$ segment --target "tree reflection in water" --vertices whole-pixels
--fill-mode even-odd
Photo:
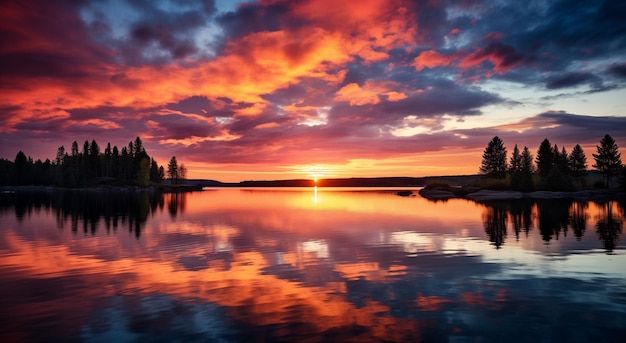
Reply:
[[[167,205],[167,209],[172,217],[185,211],[186,203],[186,193],[162,194],[144,191],[136,192],[108,192],[86,191],[59,191],[55,192],[21,193],[6,194],[0,198],[0,211],[14,210],[18,221],[42,210],[55,212],[57,228],[63,229],[69,225],[74,233],[81,229],[86,234],[95,235],[99,227],[103,226],[107,232],[114,231],[121,227],[125,227],[139,238],[149,216],[156,211],[163,211]]]
[[[552,238],[558,240],[562,230],[564,236],[568,235],[567,234],[569,219],[569,209],[572,202],[570,199],[539,199],[537,202],[539,226],[539,230],[543,240],[548,244]]]
[[[585,233],[590,210],[589,206],[590,202],[580,201],[573,201],[569,199],[540,199],[534,200],[523,199],[517,200],[488,202],[482,203],[485,207],[482,217],[485,232],[490,242],[499,250],[506,242],[509,219],[518,241],[523,230],[527,238],[535,217],[537,220],[536,224],[543,241],[548,245],[552,239],[558,240],[561,235],[566,236],[570,227],[577,240],[581,240]],[[602,209],[600,214],[594,216],[596,223],[596,232],[599,238],[607,252],[612,252],[615,248],[621,234],[626,203],[622,202],[609,201],[598,205]]]
[[[571,205],[569,214],[570,218],[570,224],[577,240],[579,240],[583,237],[586,227],[588,217],[587,212],[588,206],[588,202],[576,201]]]
[[[611,252],[616,248],[616,244],[622,231],[622,222],[624,214],[624,207],[622,207],[622,213],[617,215],[613,213],[613,201],[609,201],[602,204],[602,210],[601,214],[597,216],[596,232],[605,249],[609,252]]]
[[[179,212],[183,213],[186,207],[186,193],[170,193],[163,196],[167,199],[167,203],[168,211],[173,219],[175,218]]]
[[[483,215],[483,220],[485,231],[491,243],[498,249],[503,245],[507,234],[507,211],[506,204],[499,204],[487,205]]]

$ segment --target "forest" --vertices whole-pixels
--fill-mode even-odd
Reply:
[[[560,150],[557,144],[552,145],[546,137],[540,144],[535,158],[526,145],[520,150],[516,144],[513,149],[510,159],[507,160],[507,150],[502,141],[497,135],[489,142],[483,153],[480,172],[484,177],[481,184],[482,188],[497,189],[511,189],[526,192],[536,190],[561,191],[569,191],[591,187],[596,188],[611,188],[615,181],[615,177],[620,176],[617,180],[619,189],[626,190],[626,167],[622,165],[621,154],[615,141],[608,133],[600,141],[596,148],[596,153],[592,154],[594,162],[593,168],[603,174],[604,178],[596,180],[592,184],[588,184],[588,166],[586,154],[580,145],[576,144],[569,154],[563,146]]]
[[[75,140],[67,152],[64,146],[59,146],[54,160],[47,159],[43,162],[39,159],[35,161],[20,150],[16,156],[14,162],[0,157],[0,185],[9,186],[34,185],[56,186],[69,188],[84,187],[99,185],[148,187],[152,183],[160,183],[167,179],[171,183],[183,183],[186,178],[187,170],[183,163],[179,165],[174,155],[168,164],[167,170],[148,155],[140,138],[136,138],[120,149],[108,143],[103,151],[95,140],[85,141],[81,150]]]

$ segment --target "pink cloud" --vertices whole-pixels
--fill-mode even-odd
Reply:
[[[434,50],[429,50],[421,52],[414,60],[412,64],[418,72],[426,68],[433,68],[443,66],[448,66],[454,62],[455,62],[457,58],[453,56],[449,56],[441,54]]]

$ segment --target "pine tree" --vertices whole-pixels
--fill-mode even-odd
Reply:
[[[159,183],[163,180],[159,172],[159,167],[156,161],[152,157],[150,167],[150,181]]]
[[[520,173],[522,169],[522,160],[518,146],[517,147],[517,143],[514,147],[510,161],[509,171],[512,173]]]
[[[592,154],[596,163],[592,166],[606,175],[607,187],[610,187],[610,183],[611,177],[617,173],[622,168],[621,155],[617,145],[614,140],[610,135],[606,134],[600,142],[600,146],[596,146],[597,150],[597,154]]]
[[[562,149],[560,153],[557,152],[555,160],[556,161],[556,165],[564,175],[566,175],[570,174],[569,163],[568,164],[569,157],[565,148],[566,147],[562,147]]]
[[[541,143],[537,153],[537,158],[536,162],[538,171],[542,177],[546,177],[549,173],[553,166],[554,162],[554,153],[550,143],[546,137]]]
[[[496,135],[488,144],[483,153],[483,158],[480,169],[480,172],[490,177],[499,178],[503,178],[506,176],[507,166],[506,156],[507,154],[506,149],[501,139]]]
[[[578,143],[572,150],[569,156],[568,161],[569,168],[573,175],[577,177],[582,175],[586,172],[587,168],[587,160],[584,152],[581,146]]]
[[[521,156],[522,164],[522,172],[531,175],[534,171],[533,157],[529,150],[525,145]]]
[[[168,167],[167,172],[168,178],[172,180],[172,183],[177,183],[179,177],[178,164],[175,156],[173,156],[170,160],[168,164]]]
[[[185,165],[181,163],[179,167],[179,172],[178,170],[179,176],[179,180],[180,178],[181,183],[185,183],[187,179],[187,169]]]
[[[77,141],[73,141],[71,148],[71,156],[73,157],[77,157],[79,153],[78,149],[78,145]]]
[[[513,155],[517,149],[519,157],[516,160],[515,164],[517,165],[516,170],[512,172],[511,181],[511,187],[516,190],[528,192],[533,190],[532,174],[534,169],[533,162],[533,157],[526,146],[525,147],[520,155],[516,145]],[[514,164],[512,156],[511,163]]]

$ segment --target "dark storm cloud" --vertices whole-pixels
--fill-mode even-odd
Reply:
[[[269,106],[261,113],[254,116],[243,116],[239,117],[233,122],[227,126],[231,133],[249,135],[253,135],[252,131],[256,128],[263,127],[263,126],[282,127],[282,129],[289,130],[288,126],[294,122],[295,118],[285,115],[275,106]],[[268,139],[272,140],[271,135]],[[262,132],[267,132],[267,130],[263,130]]]
[[[616,62],[616,64],[612,64],[608,69],[607,71],[613,75],[618,77],[621,78],[626,78],[626,63],[617,64]]]
[[[197,41],[193,40],[193,35],[199,30],[212,22],[212,18],[216,11],[214,1],[196,1],[182,0],[160,1],[126,0],[119,3],[103,2],[120,13],[128,12],[133,13],[131,22],[116,22],[117,18],[107,17],[100,7],[101,3],[92,3],[84,6],[83,11],[89,14],[89,29],[92,39],[103,45],[112,46],[117,52],[116,60],[128,65],[163,64],[188,57],[202,57],[206,52],[207,46],[199,46]],[[125,35],[114,34],[114,30],[126,30]]]
[[[593,84],[597,85],[601,82],[600,78],[590,73],[582,72],[575,73],[570,73],[548,80],[546,84],[546,88],[551,89],[556,89],[574,87],[579,86],[585,84]]]
[[[461,63],[461,67],[465,65],[470,66],[473,64],[477,64],[487,60],[494,64],[495,64],[494,70],[502,72],[507,71],[514,67],[531,63],[535,58],[531,56],[526,56],[516,50],[516,48],[511,45],[498,42],[491,42],[486,47],[475,52],[466,57]]]
[[[151,132],[152,135],[159,139],[170,139],[181,140],[196,137],[216,137],[220,132],[216,124],[212,124],[204,121],[200,121],[196,119],[172,114],[173,115],[161,115],[157,117],[153,117],[151,121],[158,124],[158,126],[153,125]]]
[[[24,77],[77,78],[92,74],[93,69],[101,67],[110,60],[112,53],[109,49],[91,43],[85,30],[85,26],[76,12],[78,1],[62,1],[54,2],[33,0],[31,1],[18,1],[4,3],[0,15],[0,74],[3,78]]]
[[[252,104],[240,102],[235,103],[230,99],[226,97],[221,97],[212,101],[203,96],[192,96],[175,103],[171,103],[167,104],[167,108],[185,113],[190,113],[197,114],[208,117],[231,117],[235,114],[237,110],[243,109],[252,106]]]
[[[473,53],[463,58],[460,66],[479,68],[464,71],[465,76],[475,75],[487,71],[490,64],[497,73],[491,77],[527,84],[540,84],[546,81],[537,77],[537,72],[541,72],[553,79],[559,79],[563,73],[568,74],[583,72],[578,68],[573,69],[577,62],[598,60],[601,64],[603,58],[621,54],[626,56],[626,23],[623,19],[626,15],[626,3],[619,1],[573,1],[529,2],[522,6],[513,2],[494,3],[489,1],[473,1],[465,4],[462,8],[451,3],[447,5],[454,15],[448,18],[447,27],[460,30],[457,36],[448,35],[449,42],[446,54],[462,54],[469,49]],[[431,47],[442,52],[443,44]],[[525,71],[518,73],[516,69]]]
[[[277,2],[263,5],[255,3],[242,3],[235,12],[228,12],[218,16],[217,21],[225,30],[226,39],[238,39],[251,33],[267,31],[276,31],[282,28],[286,24],[287,16],[289,12],[289,4],[285,2]]]
[[[572,61],[612,55],[619,51],[626,49],[626,23],[623,19],[626,14],[626,4],[621,1],[601,1],[597,2],[575,1],[559,1],[550,5],[546,11],[541,21],[537,20],[538,26],[533,30],[519,35],[521,41],[525,42],[526,46],[534,45],[545,52],[551,54],[550,58],[556,59],[555,65],[561,65],[568,66]]]

